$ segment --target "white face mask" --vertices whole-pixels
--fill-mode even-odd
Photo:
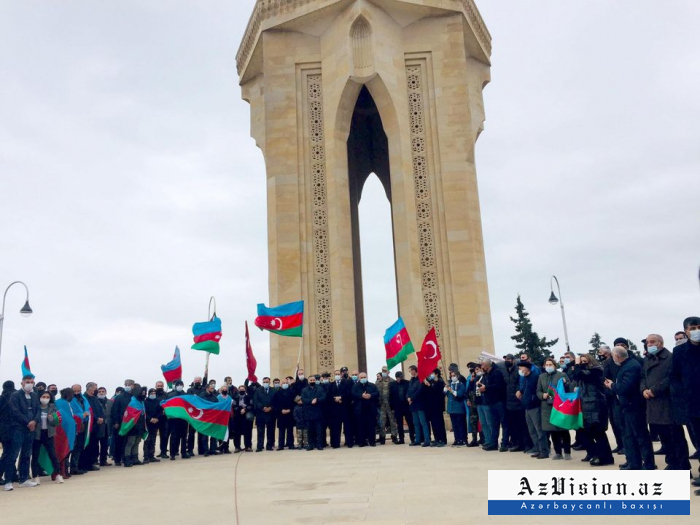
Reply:
[[[44,406],[48,406],[50,399],[42,398],[40,400],[41,405]]]
[[[299,380],[302,380],[303,381],[305,377],[305,375],[303,374],[299,374],[298,376]]]
[[[675,346],[678,346],[683,344],[687,342],[687,338],[683,338],[676,341]]]
[[[545,369],[549,374],[554,373],[556,367],[549,365],[545,367]]]
[[[181,392],[185,389],[184,388],[182,385],[179,385],[176,387],[176,391]]]
[[[22,386],[25,392],[30,393],[33,391],[33,384],[29,383],[26,384]]]
[[[341,377],[340,375],[335,375],[334,377],[335,381],[340,381]]]
[[[689,339],[693,342],[700,342],[700,329],[696,330],[690,331],[689,335]]]

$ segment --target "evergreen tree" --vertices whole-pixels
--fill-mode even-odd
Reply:
[[[638,349],[637,345],[630,340],[628,340],[629,344],[629,352],[639,357],[641,357],[641,353]]]
[[[607,345],[604,341],[603,342],[599,333],[595,332],[588,343],[591,344],[592,348],[592,352],[595,356],[595,354],[597,350],[600,346]]]
[[[516,334],[510,337],[517,343],[515,347],[529,355],[534,363],[538,365],[542,365],[545,359],[553,355],[549,348],[553,346],[558,342],[558,338],[553,340],[548,340],[544,337],[540,338],[538,334],[533,329],[532,323],[519,295],[518,295],[515,309],[518,317],[510,317],[514,323]]]

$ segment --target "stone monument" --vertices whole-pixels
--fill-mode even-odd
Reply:
[[[267,196],[270,305],[303,299],[306,305],[301,363],[310,372],[330,371],[343,365],[365,371],[366,358],[358,218],[358,204],[366,177],[375,172],[382,183],[391,206],[398,307],[418,350],[426,331],[435,326],[446,363],[473,361],[482,350],[494,351],[474,151],[484,120],[482,90],[490,78],[491,38],[473,0],[257,0],[236,58],[243,98],[251,105],[251,134],[264,155],[267,177]],[[281,376],[295,370],[300,340],[273,336],[271,340],[271,374]],[[384,353],[381,340],[369,350]]]

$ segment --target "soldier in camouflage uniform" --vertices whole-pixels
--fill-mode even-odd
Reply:
[[[388,374],[388,367],[382,367],[381,378],[376,381],[376,386],[379,391],[379,420],[378,424],[379,428],[379,440],[381,445],[385,443],[386,428],[388,422],[390,429],[392,442],[398,443],[398,431],[396,422],[392,408],[391,408],[389,399],[390,395],[390,383],[394,381]]]

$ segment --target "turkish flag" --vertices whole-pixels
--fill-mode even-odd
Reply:
[[[247,321],[245,321],[245,333],[246,355],[246,361],[248,373],[248,380],[253,382],[257,382],[257,377],[255,373],[257,365],[257,362],[253,354],[252,347],[250,343],[250,340],[248,328]]]
[[[418,352],[417,357],[418,376],[421,381],[425,380],[437,368],[442,356],[441,355],[436,335],[435,329],[433,326],[426,336],[422,344],[420,352]]]

